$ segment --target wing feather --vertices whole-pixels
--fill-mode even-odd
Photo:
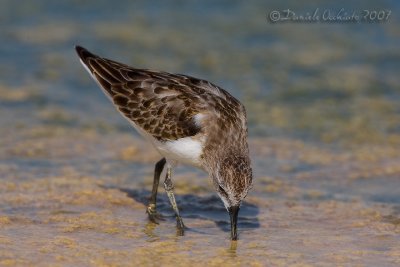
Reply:
[[[180,85],[176,80],[169,80],[166,73],[145,70],[132,68],[120,63],[99,57],[89,52],[83,48],[77,47],[77,51],[82,61],[100,85],[112,100],[120,112],[128,119],[160,141],[175,140],[181,138],[195,135],[201,131],[200,125],[195,123],[194,116],[197,114],[205,111],[201,101],[193,101],[192,97],[193,91],[186,85]]]
[[[121,63],[94,55],[84,48],[77,46],[76,50],[84,66],[112,100],[119,111],[128,119],[160,141],[175,140],[182,138],[196,135],[207,127],[211,139],[218,140],[226,129],[239,129],[244,126],[246,130],[246,113],[243,105],[226,91],[208,81],[184,75],[133,68]]]

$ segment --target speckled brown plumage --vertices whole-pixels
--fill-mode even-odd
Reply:
[[[83,64],[105,92],[112,100],[117,108],[135,127],[144,137],[150,137],[151,141],[163,156],[170,160],[182,160],[201,168],[205,170],[210,174],[215,188],[229,211],[234,210],[236,215],[242,199],[246,196],[252,182],[252,173],[247,140],[247,125],[245,108],[240,102],[223,89],[207,81],[184,75],[134,68],[121,63],[94,55],[82,47],[75,47]]]
[[[120,112],[129,119],[159,140],[175,140],[179,138],[196,135],[201,129],[193,119],[194,114],[203,113],[212,114],[212,109],[218,110],[221,114],[221,118],[214,118],[221,121],[222,130],[226,128],[228,124],[235,123],[237,112],[244,112],[243,106],[226,91],[206,81],[183,75],[166,73],[134,68],[114,61],[99,57],[82,48],[77,48],[79,56],[90,70],[102,87],[112,99]]]

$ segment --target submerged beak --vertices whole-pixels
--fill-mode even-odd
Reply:
[[[238,206],[232,206],[227,210],[229,210],[231,225],[231,240],[237,240],[237,222],[238,214],[240,207]]]

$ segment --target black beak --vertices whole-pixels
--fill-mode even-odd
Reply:
[[[228,210],[230,215],[231,227],[231,240],[237,240],[237,222],[238,214],[240,207],[238,206],[230,206]]]

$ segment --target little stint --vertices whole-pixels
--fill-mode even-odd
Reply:
[[[243,199],[247,195],[252,183],[252,172],[247,141],[247,124],[245,108],[240,102],[223,89],[205,80],[195,78],[190,76],[130,67],[124,64],[95,55],[80,46],[76,46],[76,50],[83,65],[114,104],[119,112],[128,120],[137,131],[155,147],[162,156],[161,160],[156,163],[151,197],[147,209],[150,220],[157,222],[160,217],[156,210],[156,202],[157,192],[160,176],[166,164],[167,166],[164,187],[176,216],[178,230],[180,234],[184,234],[184,225],[173,192],[172,169],[179,161],[202,169],[208,173],[212,180],[214,187],[230,215],[231,229],[231,240],[237,240],[237,222],[240,205]]]

